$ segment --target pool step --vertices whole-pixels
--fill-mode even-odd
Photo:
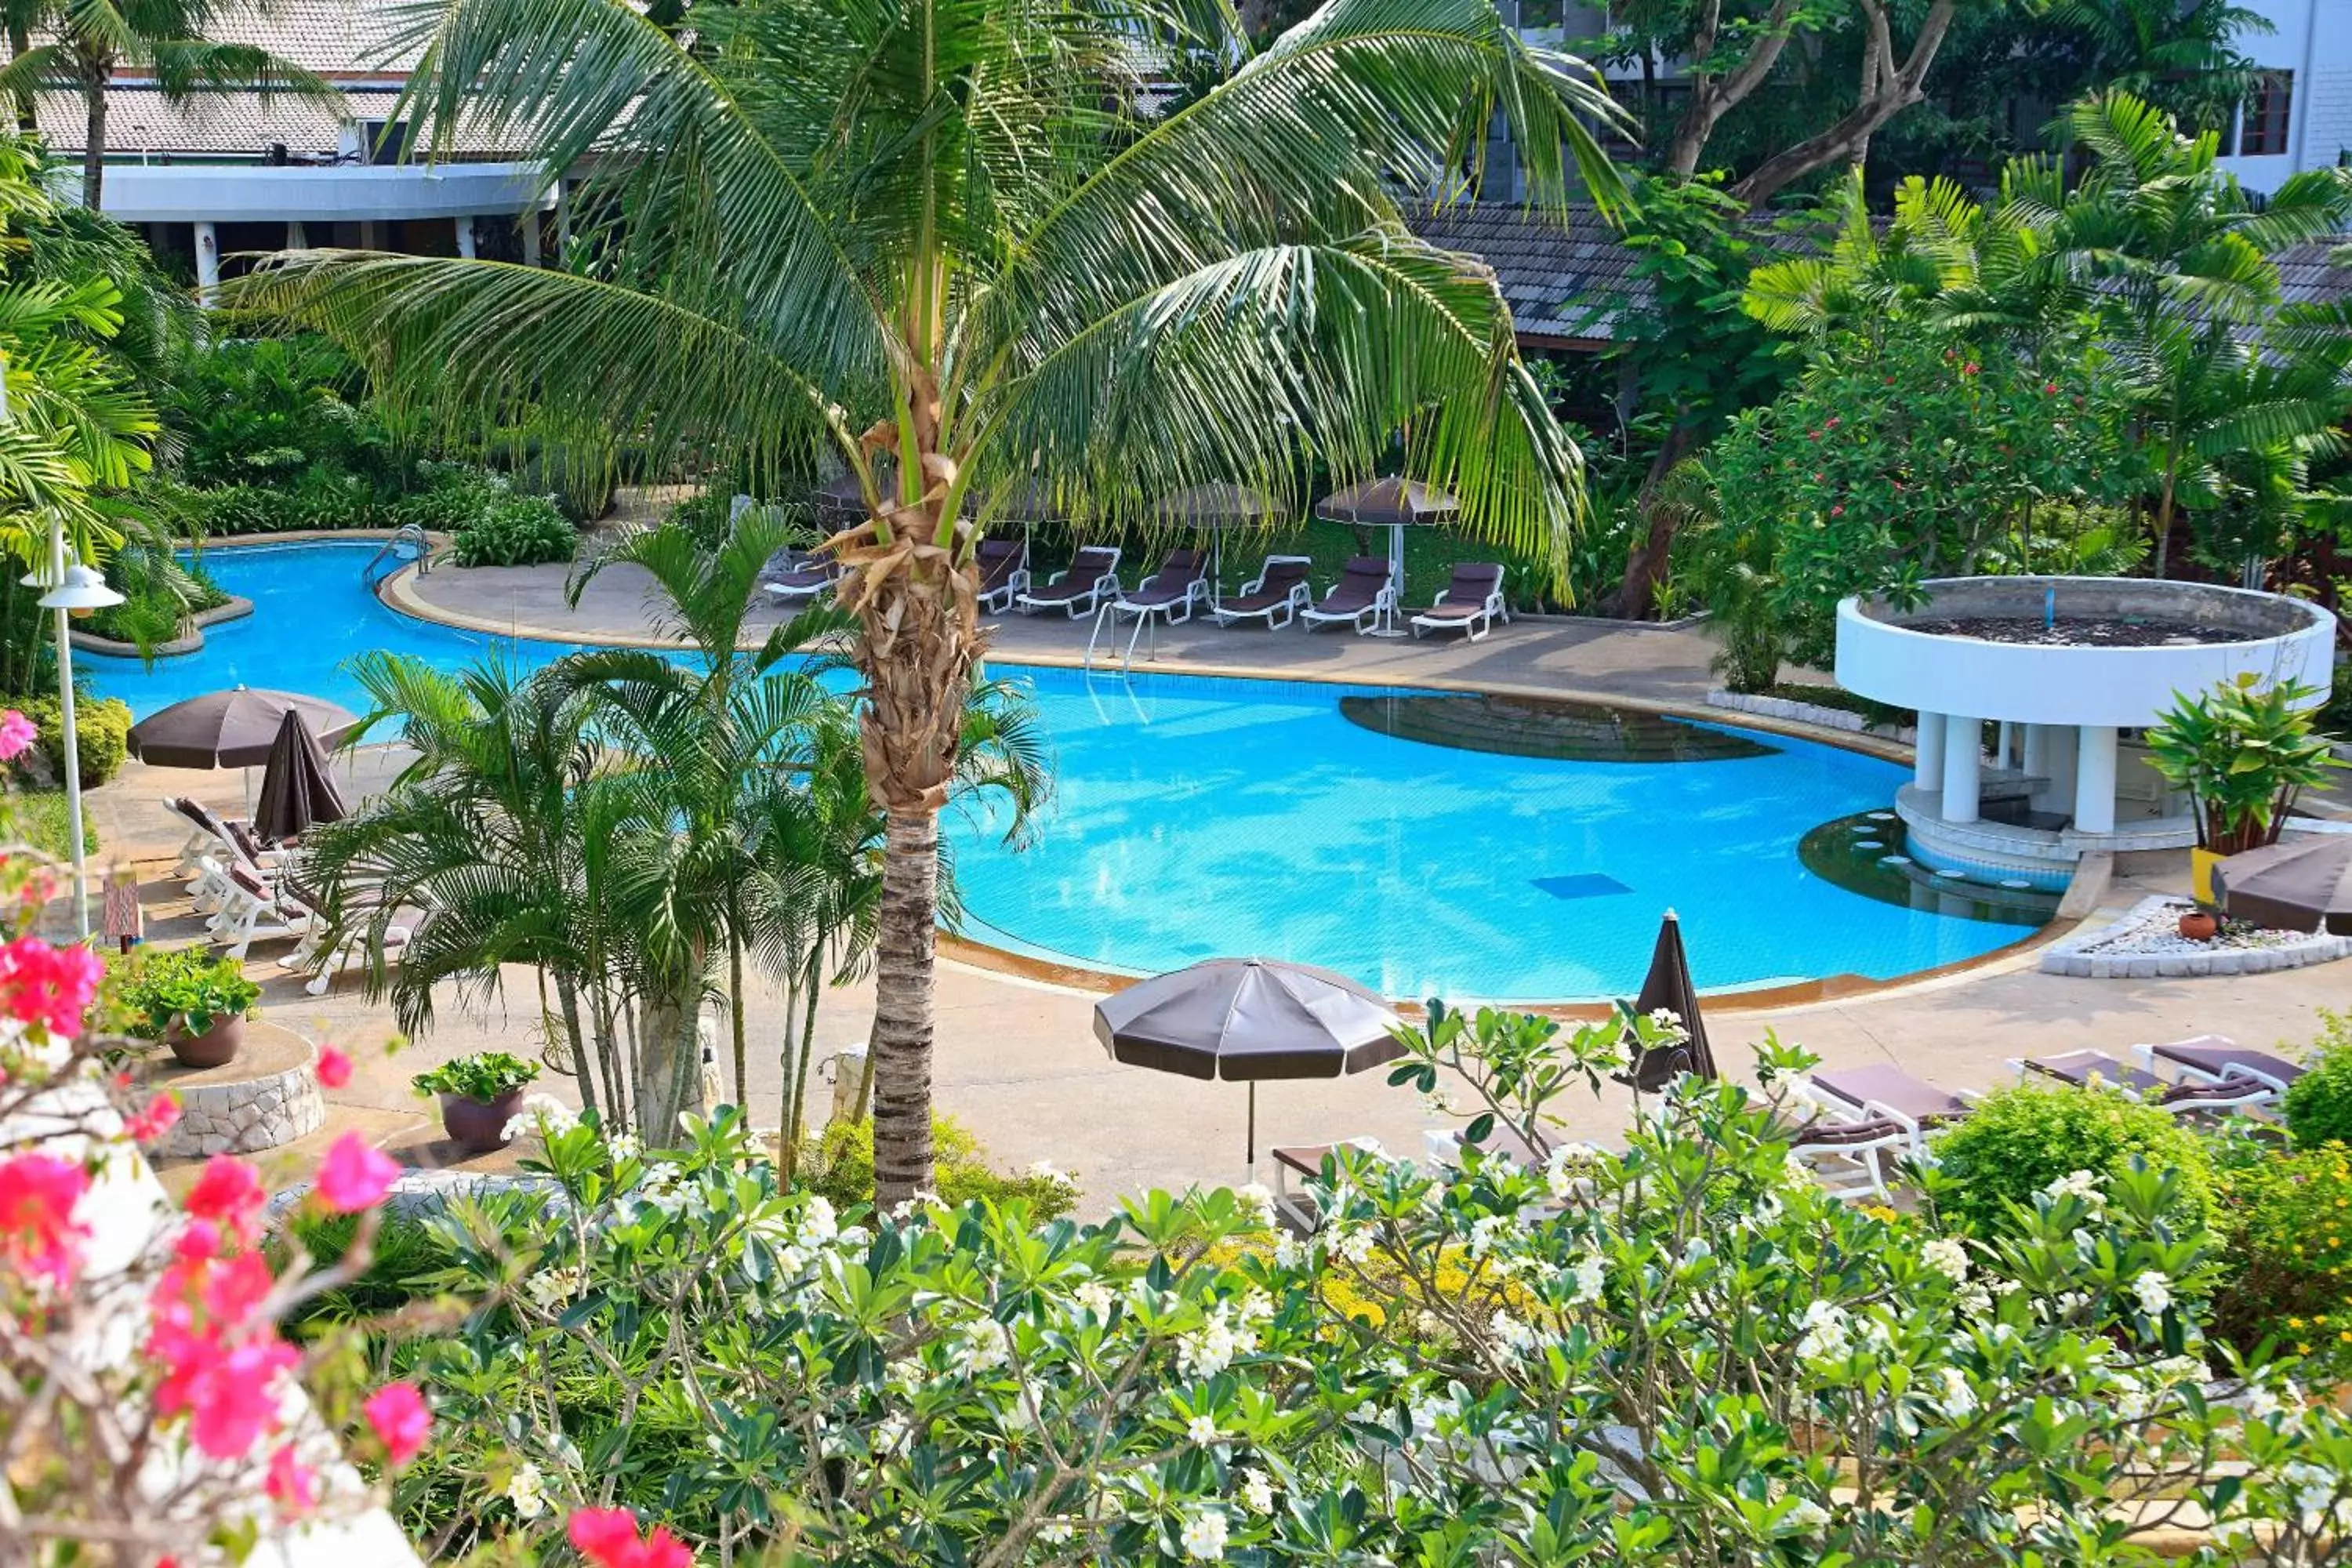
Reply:
[[[1394,738],[1454,749],[1547,760],[1629,763],[1724,761],[1770,755],[1779,749],[1746,735],[1640,711],[1570,701],[1464,694],[1433,694],[1393,697],[1350,696],[1340,699],[1341,714],[1360,727]]]

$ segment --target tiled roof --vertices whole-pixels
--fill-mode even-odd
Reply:
[[[1574,207],[1563,218],[1512,204],[1455,205],[1410,215],[1414,230],[1434,245],[1480,257],[1495,271],[1522,338],[1569,343],[1608,342],[1618,321],[1647,305],[1647,284],[1633,275],[1635,254],[1591,208]],[[2298,244],[2277,254],[2286,303],[2352,300],[2352,268],[2332,260],[2348,243],[2340,238]],[[1759,218],[1753,235],[1759,243],[1796,255],[1805,249],[1809,241]]]
[[[143,153],[259,157],[270,142],[283,142],[295,157],[335,155],[344,120],[384,119],[399,96],[394,91],[344,92],[345,115],[338,115],[331,105],[291,95],[274,95],[265,107],[258,94],[247,92],[199,93],[174,105],[152,89],[110,89],[106,142],[110,159],[129,159]],[[78,154],[86,143],[86,121],[80,96],[63,90],[40,92],[37,104],[38,127],[51,149]]]
[[[404,74],[414,58],[414,50],[396,61],[389,57],[390,7],[382,0],[247,0],[240,5],[232,0],[210,23],[206,35],[215,41],[256,46],[325,76]]]

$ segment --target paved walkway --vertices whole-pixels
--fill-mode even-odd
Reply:
[[[1079,1173],[1094,1214],[1137,1187],[1241,1180],[1246,1100],[1242,1086],[1176,1079],[1109,1064],[1090,1032],[1093,995],[947,962],[940,965],[937,1103],[977,1133],[999,1163],[1016,1167],[1042,1158]],[[1953,1087],[1989,1087],[2010,1077],[2004,1058],[2095,1046],[2121,1054],[2134,1042],[2214,1031],[2263,1046],[2308,1040],[2317,1007],[2345,1003],[2347,971],[2334,966],[2241,978],[2121,983],[2056,978],[2034,972],[2029,953],[1956,976],[1848,1000],[1764,1012],[1717,1013],[1710,1033],[1725,1069],[1745,1074],[1748,1045],[1769,1028],[1840,1067],[1890,1061]],[[1705,689],[1709,645],[1696,635],[1552,624],[1511,626],[1471,648],[1340,637],[1184,630],[1163,644],[1162,666],[1406,682],[1476,682],[1686,704]],[[437,995],[432,1032],[389,1060],[373,1053],[393,1036],[389,1012],[346,982],[314,1000],[269,963],[285,943],[256,945],[254,967],[273,1020],[351,1047],[364,1064],[336,1110],[414,1160],[437,1160],[405,1077],[451,1055],[481,1048],[533,1049],[538,1034],[536,989],[529,972],[509,971],[498,996],[469,1009],[454,994]],[[563,610],[558,570],[436,571],[419,586],[436,606],[558,637],[590,638],[644,628],[638,585],[616,573],[599,583],[576,613]],[[1266,1177],[1264,1145],[1370,1133],[1400,1151],[1413,1148],[1429,1119],[1416,1100],[1371,1074],[1352,1079],[1265,1084],[1258,1094],[1259,1177]],[[110,858],[128,855],[152,875],[181,838],[157,804],[163,794],[190,792],[224,810],[240,804],[240,777],[146,769],[135,763],[91,800]],[[752,1064],[748,1092],[758,1121],[777,1121],[781,999],[762,988],[746,1012]],[[872,1016],[872,987],[862,983],[827,994],[819,1016],[820,1055],[865,1039]],[[1019,620],[1000,631],[999,649],[1025,658],[1067,660],[1083,646],[1083,628]],[[1597,1103],[1573,1097],[1566,1109],[1571,1132],[1608,1142],[1625,1125],[1626,1100],[1612,1088]],[[195,926],[167,883],[150,888],[154,937],[192,936]],[[364,752],[349,763],[354,790],[378,789],[403,760],[397,747]],[[2186,866],[2116,883],[2105,903],[2120,910],[2148,891],[2184,886]]]

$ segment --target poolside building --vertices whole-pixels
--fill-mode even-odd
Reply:
[[[2306,600],[2205,584],[2103,578],[2000,577],[1927,582],[1925,601],[1907,607],[1849,598],[1838,609],[1836,678],[1851,692],[1917,713],[1915,774],[1895,801],[1915,858],[1938,868],[2060,881],[2084,853],[2183,848],[2198,841],[2190,809],[2148,765],[2139,734],[2177,700],[2249,674],[2266,683],[2302,683],[2313,707],[2326,700],[2332,668],[2336,617]]]
[[[430,163],[402,161],[408,129],[396,115],[414,55],[388,50],[381,8],[366,0],[277,0],[265,14],[246,7],[228,11],[212,30],[215,41],[252,45],[306,68],[335,87],[336,101],[243,91],[204,91],[173,104],[152,78],[125,68],[107,89],[102,210],[142,232],[160,259],[181,265],[198,285],[215,284],[240,254],[331,246],[540,263],[559,250],[567,225],[560,190],[548,189],[540,170],[487,127],[462,132],[449,153]],[[80,91],[61,83],[37,94],[37,125],[48,145],[78,164],[89,139]],[[69,179],[60,194],[78,195],[80,183]]]

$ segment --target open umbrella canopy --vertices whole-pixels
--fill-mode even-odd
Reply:
[[[1270,496],[1233,484],[1211,484],[1181,490],[1160,500],[1154,510],[1160,521],[1176,526],[1211,529],[1251,526],[1266,522],[1277,516],[1281,509]]]
[[[1686,1072],[1709,1079],[1719,1076],[1707,1039],[1676,914],[1669,910],[1664,916],[1647,975],[1633,1006],[1633,1012],[1645,1016],[1664,1010],[1677,1018],[1685,1038],[1673,1047],[1643,1051],[1623,1078],[1638,1093],[1659,1093],[1679,1074]]]
[[[325,753],[299,710],[288,710],[268,756],[254,822],[254,831],[267,840],[294,839],[315,825],[341,820],[348,810],[334,782]]]
[[[131,754],[149,765],[198,769],[252,767],[267,763],[287,713],[298,710],[313,734],[324,744],[331,747],[359,724],[358,717],[332,702],[295,693],[241,686],[182,701],[151,715],[129,730],[128,745]]]
[[[1326,520],[1367,526],[1407,526],[1449,520],[1458,510],[1458,502],[1451,496],[1419,482],[1391,476],[1344,488],[1318,502],[1315,514]]]
[[[1343,976],[1318,968],[1256,959],[1216,959],[1141,982],[1097,1004],[1094,1028],[1114,1060],[1204,1079],[1247,1080],[1336,1077],[1390,1062],[1403,1054],[1405,1047],[1391,1034],[1399,1020],[1381,997]]]
[[[2231,855],[2217,863],[2212,874],[2213,889],[2225,914],[2271,929],[2309,931],[2322,927],[2336,934],[2352,934],[2352,836],[2328,835],[2297,838]]]

